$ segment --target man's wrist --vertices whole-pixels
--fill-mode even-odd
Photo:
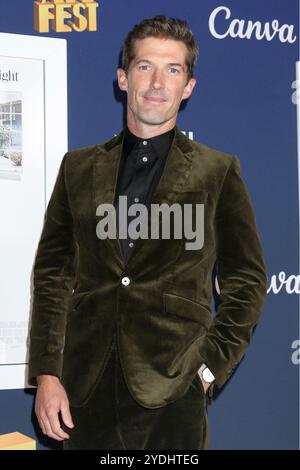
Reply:
[[[36,376],[36,379],[37,385],[40,385],[46,382],[60,382],[60,379],[56,376],[48,374],[43,374]]]

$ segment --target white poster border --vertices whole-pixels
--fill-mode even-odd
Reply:
[[[44,145],[45,170],[44,175],[44,199],[45,211],[53,189],[59,166],[63,156],[68,151],[68,123],[67,114],[68,110],[67,95],[67,39],[34,36],[8,33],[0,33],[0,56],[16,58],[42,60],[44,69],[44,134],[45,138]],[[10,389],[25,388],[29,387],[27,380],[27,362],[23,364],[11,364],[0,366],[0,379],[2,384],[1,389]]]

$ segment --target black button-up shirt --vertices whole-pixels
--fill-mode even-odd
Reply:
[[[126,125],[124,135],[123,146],[119,170],[116,189],[114,204],[116,210],[117,226],[117,232],[119,235],[119,200],[119,196],[127,196],[127,211],[131,204],[138,203],[144,204],[149,210],[152,197],[162,174],[166,160],[174,135],[174,128],[160,135],[147,139],[142,139],[131,133]],[[129,237],[127,225],[123,229],[127,235],[127,238],[119,238],[119,242],[125,262],[126,264],[133,248],[136,240]],[[128,224],[137,216],[127,216]]]

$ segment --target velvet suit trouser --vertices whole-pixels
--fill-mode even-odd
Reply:
[[[136,402],[130,393],[124,380],[119,360],[117,347],[113,346],[102,376],[88,401],[84,406],[78,407],[71,406],[70,409],[75,427],[72,429],[66,428],[62,422],[63,429],[70,435],[70,439],[63,440],[63,450],[83,450],[87,449],[102,450],[199,450],[209,448],[209,433],[207,415],[207,402],[202,385],[199,378],[195,377],[188,390],[184,395],[175,401],[162,407],[154,409],[145,408]]]

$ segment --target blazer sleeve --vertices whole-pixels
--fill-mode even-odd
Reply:
[[[264,256],[257,228],[256,221],[249,193],[242,179],[240,171],[240,162],[237,157],[233,156],[224,179],[215,214],[216,258],[217,277],[220,290],[220,300],[215,317],[202,344],[200,352],[201,357],[216,377],[215,383],[218,387],[222,387],[244,355],[249,344],[253,329],[261,315],[267,292],[267,277]]]
[[[68,151],[62,159],[55,184],[45,214],[43,227],[36,253],[33,269],[33,298],[31,323],[29,337],[30,341],[29,350],[28,381],[30,385],[37,385],[36,376],[42,374],[48,374],[61,377],[62,367],[62,358],[68,301],[74,285],[75,277],[75,262],[76,246],[73,231],[73,222],[67,195],[65,176],[65,167]]]

